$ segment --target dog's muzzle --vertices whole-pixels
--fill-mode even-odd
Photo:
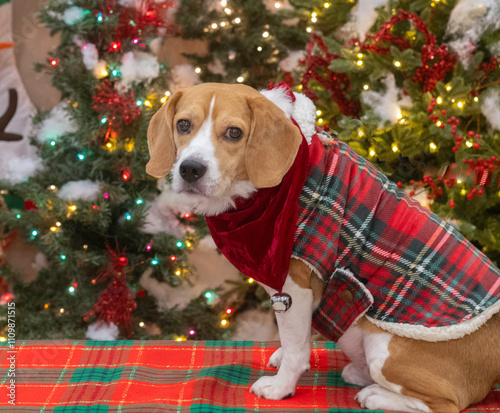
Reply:
[[[197,161],[188,159],[188,160],[183,161],[179,167],[179,173],[183,180],[189,183],[192,183],[197,181],[204,176],[208,168],[203,164]]]

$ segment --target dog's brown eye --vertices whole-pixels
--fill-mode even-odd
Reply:
[[[228,140],[235,141],[236,141],[242,138],[243,134],[242,130],[238,128],[234,127],[230,128],[228,128],[225,133],[224,138]]]
[[[191,126],[191,124],[188,120],[182,119],[177,122],[177,129],[179,133],[184,133],[188,132]]]

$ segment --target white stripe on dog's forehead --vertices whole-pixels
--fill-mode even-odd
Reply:
[[[213,121],[212,117],[215,100],[215,94],[211,101],[209,112],[207,117],[202,124],[196,135],[187,146],[179,155],[178,164],[185,160],[190,159],[196,160],[205,163],[208,169],[207,173],[206,180],[219,180],[219,174],[218,163],[215,154],[215,148],[212,141]]]

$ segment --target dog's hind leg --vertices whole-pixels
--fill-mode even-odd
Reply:
[[[285,312],[276,314],[282,347],[282,357],[277,375],[261,377],[251,388],[251,392],[262,398],[278,400],[290,397],[295,393],[296,384],[301,374],[310,368],[310,344],[311,324],[313,305],[313,294],[311,289],[301,287],[288,276],[282,291],[292,296],[292,306]],[[274,292],[269,290],[270,296]]]

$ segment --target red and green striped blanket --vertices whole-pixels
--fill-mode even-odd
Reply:
[[[286,400],[274,401],[259,399],[248,391],[251,384],[263,375],[273,375],[275,370],[264,366],[279,344],[275,342],[221,341],[80,341],[65,340],[61,341],[18,341],[13,351],[4,343],[0,343],[0,411],[76,413],[85,412],[159,412],[233,413],[334,412],[364,412],[353,398],[360,388],[346,384],[339,375],[347,360],[333,342],[314,342],[311,357],[311,370],[301,377],[294,397]],[[500,386],[496,386],[483,402],[469,408],[466,412],[500,412]],[[10,356],[15,355],[15,407],[8,403]]]

